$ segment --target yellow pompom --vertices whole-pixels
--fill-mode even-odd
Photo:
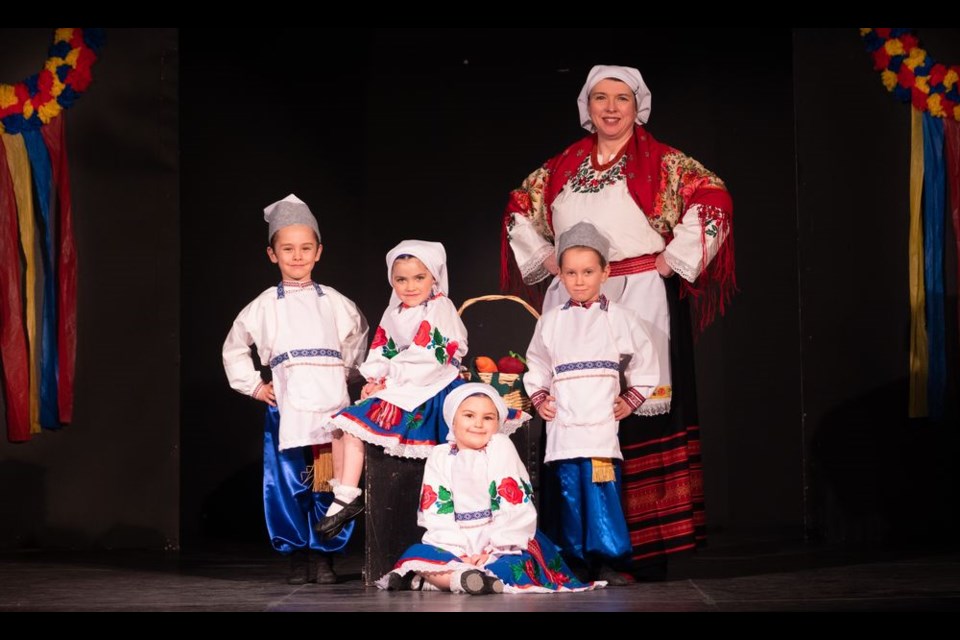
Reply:
[[[68,42],[72,39],[74,30],[73,28],[58,28],[55,32],[54,43],[64,42]]]
[[[25,102],[22,112],[25,119],[29,119],[34,114],[34,109],[32,104],[29,100]]]
[[[925,61],[926,57],[926,52],[918,47],[913,49],[904,61],[904,63],[909,69],[913,71]]]
[[[0,108],[6,108],[16,103],[17,99],[13,85],[0,84]]]
[[[941,97],[939,94],[935,94],[927,98],[927,103],[930,114],[937,117],[943,117],[947,115],[943,107],[941,101]]]
[[[899,39],[889,39],[884,45],[886,52],[891,56],[901,55],[904,54],[904,51],[902,43]]]
[[[860,28],[860,36],[864,36],[868,34],[873,31],[873,28]]]
[[[951,90],[953,86],[957,83],[958,79],[958,74],[955,70],[951,69],[947,73],[944,78],[943,82],[947,90]]]
[[[81,49],[74,48],[64,58],[65,62],[71,66],[71,67],[76,68],[77,64],[77,60]]]
[[[50,100],[38,109],[38,116],[43,123],[46,124],[61,113],[62,109],[61,105],[55,100]]]
[[[927,77],[917,76],[915,79],[914,86],[922,92],[926,94],[930,94],[930,89],[928,79]]]
[[[896,87],[898,80],[897,74],[890,70],[884,70],[881,74],[881,79],[883,84],[888,91],[892,91]]]

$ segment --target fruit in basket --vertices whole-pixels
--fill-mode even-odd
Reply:
[[[498,369],[501,373],[521,374],[525,372],[527,368],[525,359],[511,350],[510,355],[500,358],[497,363]]]
[[[474,363],[476,371],[480,373],[494,373],[498,371],[497,365],[491,358],[484,356],[475,357]]]

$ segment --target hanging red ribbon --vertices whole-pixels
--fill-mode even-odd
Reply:
[[[950,198],[951,216],[957,251],[957,266],[958,282],[960,282],[960,122],[949,119],[944,119],[944,134],[946,141],[945,149],[946,161],[946,177]],[[958,316],[960,316],[960,305],[958,305]]]
[[[25,442],[31,438],[29,409],[30,387],[26,336],[24,332],[17,208],[12,181],[2,138],[0,136],[0,259],[0,333],[0,357],[2,361],[6,408],[7,438],[12,442]]]

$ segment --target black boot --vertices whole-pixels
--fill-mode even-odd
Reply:
[[[500,579],[486,574],[482,571],[474,569],[465,571],[461,575],[460,583],[463,591],[471,595],[501,594],[505,587]]]
[[[290,562],[289,573],[287,579],[287,583],[293,585],[302,585],[311,581],[312,577],[310,573],[308,550],[295,550],[290,556]]]
[[[618,570],[606,562],[602,562],[595,573],[595,580],[601,580],[606,582],[609,587],[627,586],[633,583],[634,579],[630,576]]]
[[[338,578],[333,568],[333,556],[329,554],[320,553],[315,555],[316,565],[315,580],[317,584],[327,585],[336,583]]]
[[[392,572],[388,575],[387,582],[387,586],[386,590],[391,591],[419,590],[422,589],[423,581],[420,579],[418,586],[414,588],[414,579],[419,576],[414,572],[410,571],[402,576],[398,573]]]

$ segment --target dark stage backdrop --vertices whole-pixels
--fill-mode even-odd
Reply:
[[[826,538],[859,543],[908,542],[953,539],[960,520],[960,473],[956,458],[959,442],[957,393],[957,291],[954,235],[947,222],[946,292],[947,356],[950,389],[945,422],[937,425],[907,418],[910,315],[908,285],[910,110],[885,91],[857,39],[846,30],[808,29],[796,31],[794,69],[799,197],[798,253],[800,257],[802,389],[802,440],[805,456],[808,531]],[[919,29],[924,48],[937,60],[951,65],[960,62],[960,29]]]
[[[352,30],[295,29],[236,33],[245,44],[242,57],[225,57],[219,40],[206,31],[181,30],[183,315],[182,526],[185,543],[211,536],[264,540],[259,487],[262,408],[228,388],[220,363],[220,346],[237,311],[280,276],[266,257],[261,207],[294,191],[318,215],[325,249],[315,277],[354,299],[375,326],[389,296],[383,254],[399,240],[410,237],[441,241],[447,246],[453,301],[497,291],[500,221],[507,193],[538,165],[585,133],[578,125],[576,98],[589,67],[598,62],[639,66],[654,95],[650,132],[702,161],[726,180],[735,198],[741,292],[728,316],[707,331],[698,344],[698,367],[709,522],[715,527],[800,526],[803,517],[793,101],[791,30],[727,32],[719,48],[713,32],[693,29],[543,30],[518,29]],[[525,349],[532,326],[521,307],[504,306],[493,311],[503,325],[466,313],[473,354]],[[869,76],[869,61],[860,59],[851,71]]]
[[[448,247],[454,301],[497,291],[499,223],[507,193],[536,166],[580,136],[575,100],[587,71],[594,62],[639,66],[654,95],[650,132],[702,161],[726,180],[735,199],[740,291],[729,314],[703,334],[696,349],[709,523],[714,530],[782,527],[837,541],[912,540],[948,535],[957,525],[956,404],[956,281],[948,272],[948,333],[952,423],[933,425],[906,420],[908,302],[906,256],[909,109],[885,93],[853,29],[726,30],[720,45],[712,29],[545,30],[513,29],[426,30],[256,30],[235,32],[244,55],[230,56],[210,30],[153,30],[112,29],[92,87],[67,117],[81,270],[76,424],[22,446],[0,442],[0,547],[44,545],[173,547],[231,538],[266,543],[260,494],[262,408],[228,389],[220,363],[220,345],[237,311],[280,276],[264,255],[263,206],[293,191],[308,202],[319,218],[326,249],[315,276],[354,299],[375,325],[388,297],[383,253],[404,237],[440,240]],[[466,312],[473,354],[525,349],[532,323],[519,307],[489,305]],[[38,69],[50,38],[47,28],[0,31],[0,78],[13,83]],[[922,29],[920,35],[932,54],[948,63],[960,59],[956,29]]]
[[[173,29],[109,29],[101,60],[93,68],[94,83],[66,116],[79,275],[78,342],[74,423],[58,432],[45,432],[26,444],[13,445],[0,437],[0,548],[39,546],[176,548],[179,544],[179,276],[177,36]],[[4,83],[16,83],[42,69],[53,28],[0,30],[0,77]]]

